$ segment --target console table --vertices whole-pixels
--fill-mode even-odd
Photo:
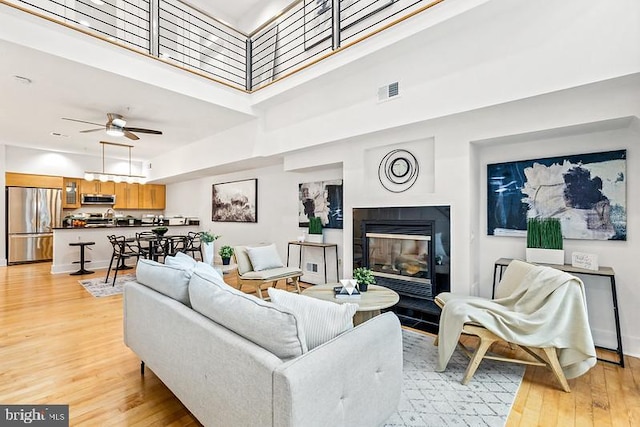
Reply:
[[[290,250],[291,245],[300,246],[299,261],[298,267],[301,268],[303,249],[306,247],[318,247],[323,249],[324,277],[325,278],[324,282],[328,284],[327,269],[327,248],[333,248],[335,252],[336,266],[336,282],[339,282],[338,254],[337,244],[327,243],[315,243],[309,242],[289,241],[287,248],[287,266],[289,266]]]
[[[560,265],[540,264],[550,267],[569,273],[605,277],[609,278],[610,281],[613,307],[613,312],[615,323],[617,342],[617,347],[616,349],[599,346],[595,347],[605,350],[617,353],[618,357],[618,362],[605,359],[597,358],[599,360],[611,363],[617,364],[624,368],[624,358],[622,344],[620,324],[618,308],[616,287],[614,270],[610,267],[605,267],[601,266],[598,270],[591,270],[575,267],[569,264]],[[492,290],[492,298],[494,298],[496,284],[501,280],[504,268],[508,266],[513,259],[507,258],[500,258],[495,262],[494,266]]]

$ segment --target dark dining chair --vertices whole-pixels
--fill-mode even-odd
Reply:
[[[186,255],[191,255],[195,260],[196,258],[195,254],[199,252],[200,260],[203,261],[202,245],[200,237],[200,232],[188,232],[187,235],[186,245],[183,251]]]
[[[120,264],[124,265],[124,260],[135,257],[137,261],[141,257],[137,247],[130,245],[130,243],[125,236],[108,235],[107,237],[112,245],[113,249],[112,254],[105,281],[107,283],[112,269],[114,270],[114,274],[112,286],[114,286],[116,281]]]
[[[147,259],[151,259],[157,261],[160,257],[164,257],[167,251],[165,238],[151,231],[144,231],[136,234],[136,241],[141,256]]]

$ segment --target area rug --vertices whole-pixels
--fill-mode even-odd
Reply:
[[[91,279],[79,280],[79,282],[89,293],[95,297],[102,297],[121,294],[123,290],[123,283],[130,281],[135,281],[137,277],[133,274],[119,274],[115,283],[113,286],[113,275],[111,275],[107,283],[105,283],[105,276],[103,275]]]
[[[435,372],[438,356],[437,347],[433,345],[433,337],[403,329],[404,364],[403,373],[403,390],[397,412],[387,420],[385,426],[391,427],[402,426],[504,426],[510,411],[524,374],[524,366],[487,360],[483,361],[468,385],[461,384],[469,359],[457,348],[444,373]]]

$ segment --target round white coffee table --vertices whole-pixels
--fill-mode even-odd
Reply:
[[[369,285],[367,292],[362,292],[360,298],[336,298],[333,290],[334,286],[341,286],[337,283],[335,284],[317,285],[309,287],[302,292],[303,295],[327,301],[338,303],[345,303],[347,302],[357,304],[359,307],[353,318],[355,326],[380,314],[381,310],[392,306],[398,303],[399,299],[399,295],[391,289],[376,285]]]

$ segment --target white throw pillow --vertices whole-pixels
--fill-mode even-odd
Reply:
[[[291,312],[300,320],[309,350],[330,340],[353,327],[353,317],[358,308],[358,304],[346,303],[340,304],[313,298],[270,287],[268,293],[272,301],[276,306]]]
[[[179,268],[190,271],[188,272],[191,274],[196,265],[198,261],[191,257],[183,253],[179,252],[174,256],[169,256],[165,257],[165,262],[164,260],[165,265],[173,266]]]
[[[284,267],[284,266],[277,252],[275,244],[272,244],[267,246],[253,247],[247,247],[246,249],[254,271],[260,271],[275,268]]]

